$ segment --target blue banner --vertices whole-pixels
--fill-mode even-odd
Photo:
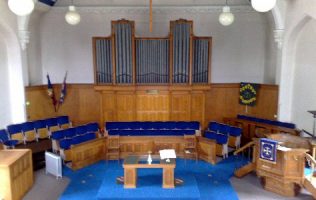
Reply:
[[[274,163],[276,163],[277,153],[277,149],[278,143],[277,141],[265,138],[261,138],[260,141],[260,159]]]

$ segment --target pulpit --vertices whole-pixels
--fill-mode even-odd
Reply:
[[[298,137],[284,134],[273,134],[270,138],[279,142],[279,146],[276,151],[276,161],[273,163],[260,158],[260,148],[259,139],[256,143],[256,154],[255,152],[256,160],[256,171],[258,176],[261,177],[262,184],[265,189],[269,191],[277,193],[284,196],[295,196],[300,190],[301,185],[304,181],[305,155],[306,152],[309,151],[310,146],[309,143],[304,140],[302,140]]]

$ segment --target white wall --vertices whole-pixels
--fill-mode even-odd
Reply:
[[[280,75],[279,80],[280,80],[279,91],[279,104],[278,119],[282,121],[292,121],[296,118],[294,113],[297,113],[293,110],[298,108],[294,104],[294,99],[297,95],[294,90],[295,77],[296,69],[301,66],[296,62],[296,55],[298,52],[296,48],[299,36],[305,25],[311,20],[316,18],[316,0],[294,0],[292,1],[287,1],[287,9],[285,19],[286,19],[285,23],[284,42],[282,52]],[[304,87],[309,87],[309,85],[304,85]]]
[[[1,33],[0,34],[0,75],[1,73],[0,86],[1,95],[0,102],[0,129],[4,128],[5,126],[9,124],[11,120],[10,107],[10,99],[9,86],[8,73],[7,56],[6,47],[4,41],[3,41]]]
[[[316,50],[316,42],[315,38],[316,32],[316,21],[315,19],[308,22],[304,27],[297,40],[296,53],[295,69],[294,78],[293,99],[292,110],[293,120],[299,128],[305,129],[312,133],[313,129],[313,115],[307,112],[309,110],[316,110],[316,71],[316,58],[315,54]]]
[[[46,83],[46,73],[49,73],[53,83],[62,82],[65,71],[68,70],[68,76],[67,81],[71,83],[93,83],[92,38],[94,36],[107,36],[111,33],[110,21],[122,18],[135,20],[136,28],[136,36],[144,36],[163,37],[168,35],[169,29],[169,21],[181,18],[189,19],[194,21],[194,33],[198,36],[213,36],[212,71],[211,79],[213,83],[232,83],[244,81],[264,83],[264,73],[266,65],[271,68],[271,63],[266,62],[266,48],[265,44],[267,37],[267,19],[265,15],[250,11],[233,11],[235,15],[235,22],[230,27],[224,27],[219,24],[218,18],[221,8],[194,8],[190,9],[182,8],[160,8],[154,9],[154,18],[153,33],[149,33],[148,28],[148,8],[78,8],[82,19],[79,25],[73,27],[65,23],[64,16],[66,12],[66,8],[54,7],[41,18],[40,26],[41,42],[41,63],[35,60],[28,65],[32,66],[34,74],[39,72],[36,70],[42,69],[42,83]],[[38,83],[34,76],[30,76],[30,83]]]
[[[1,70],[5,70],[3,74],[7,73],[7,76],[5,78],[1,77],[2,84],[7,88],[8,93],[1,91],[1,95],[0,100],[1,106],[5,106],[7,108],[3,111],[10,113],[1,117],[3,121],[1,122],[2,126],[11,123],[17,123],[25,121],[25,109],[24,102],[25,102],[23,77],[21,49],[19,43],[17,35],[17,18],[13,13],[9,11],[6,1],[0,1],[0,33],[1,41],[0,49],[3,60],[1,58]],[[10,100],[8,103],[8,99]]]
[[[29,25],[30,37],[30,41],[26,50],[27,52],[28,60],[27,58],[28,65],[28,69],[29,85],[38,85],[42,84],[42,75],[41,52],[41,42],[40,37],[41,39],[40,30],[40,26],[41,16],[42,14],[37,12],[33,12],[31,18],[31,22]]]

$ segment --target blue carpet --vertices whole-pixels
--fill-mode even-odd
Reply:
[[[116,161],[109,161],[107,164],[103,161],[76,171],[73,171],[65,167],[63,175],[68,177],[72,180],[60,198],[62,200],[82,200],[89,199],[93,200],[110,199],[169,199],[167,200],[176,199],[198,199],[205,200],[209,199],[216,200],[238,200],[238,196],[231,185],[229,180],[232,176],[235,169],[247,163],[247,160],[232,156],[214,165],[202,161],[196,162],[192,160],[188,160],[186,164],[183,159],[177,159],[176,163],[175,176],[184,180],[184,184],[173,189],[162,189],[162,173],[161,169],[138,169],[138,180],[136,189],[124,189],[122,185],[116,185],[116,177],[123,176],[123,167]]]
[[[117,176],[122,176],[123,171],[115,173],[110,174],[103,182],[98,192],[97,199],[101,200],[110,199],[167,199],[174,200],[178,199],[189,200],[196,200],[200,199],[200,193],[194,176],[190,174],[175,174],[176,178],[181,178],[185,183],[185,185],[176,187],[175,189],[162,189],[162,169],[138,169],[137,188],[133,189],[124,189],[122,185],[113,185]]]

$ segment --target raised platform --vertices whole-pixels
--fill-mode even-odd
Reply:
[[[121,173],[112,173],[104,179],[99,189],[97,196],[97,200],[118,199],[122,200],[126,199],[130,200],[147,199],[166,199],[170,200],[174,199],[189,200],[195,200],[200,199],[200,194],[195,177],[189,174],[176,174],[174,178],[181,178],[184,182],[182,186],[177,186],[173,189],[166,189],[162,188],[162,174],[161,169],[138,169],[138,173],[137,188],[131,189],[124,189],[123,185],[119,184],[113,184],[115,181],[117,176],[121,176]]]

